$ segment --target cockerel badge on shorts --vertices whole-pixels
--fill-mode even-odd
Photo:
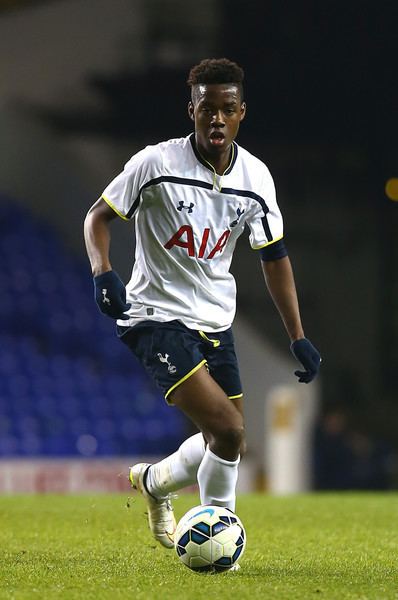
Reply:
[[[177,369],[175,365],[172,365],[169,359],[169,355],[167,354],[164,355],[164,357],[161,353],[157,353],[157,357],[159,358],[160,362],[167,364],[168,371],[171,375],[172,374],[176,373]]]

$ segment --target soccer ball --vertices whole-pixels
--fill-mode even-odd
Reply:
[[[232,568],[244,551],[246,542],[245,530],[239,518],[229,509],[217,506],[201,505],[193,508],[186,513],[178,523],[175,534],[175,550],[182,563],[195,572],[224,572]]]

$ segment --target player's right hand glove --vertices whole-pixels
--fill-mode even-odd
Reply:
[[[114,319],[120,319],[125,320],[129,319],[129,316],[124,314],[132,305],[126,303],[126,290],[124,285],[120,278],[115,271],[111,270],[103,273],[93,278],[94,284],[94,290],[95,300],[101,312]]]
[[[318,373],[321,361],[321,357],[318,351],[307,338],[303,338],[295,341],[290,346],[292,354],[304,367],[305,371],[295,371],[295,374],[301,383],[308,383],[312,381]]]

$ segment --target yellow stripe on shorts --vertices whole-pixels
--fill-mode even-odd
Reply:
[[[165,396],[166,400],[167,399],[170,393],[175,389],[182,383],[185,381],[205,364],[208,362],[204,359],[183,377],[172,386],[167,392]]]

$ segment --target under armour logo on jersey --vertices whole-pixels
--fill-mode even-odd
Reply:
[[[161,363],[166,363],[168,366],[168,371],[170,374],[174,374],[177,370],[176,366],[171,364],[171,363],[169,360],[169,355],[167,354],[166,353],[164,357],[161,353],[158,353],[157,356],[159,359]]]
[[[110,305],[111,303],[110,299],[108,298],[106,294],[107,294],[107,290],[108,289],[104,288],[101,290],[103,298],[102,299],[102,303]]]
[[[230,224],[231,229],[237,225],[239,221],[241,216],[242,216],[245,211],[244,208],[242,211],[239,207],[236,211],[237,215],[238,218],[232,222]]]
[[[194,203],[190,203],[190,205],[189,206],[185,206],[183,201],[179,201],[179,206],[178,204],[177,210],[181,211],[184,209],[185,209],[189,212],[187,213],[192,213],[193,211]]]

